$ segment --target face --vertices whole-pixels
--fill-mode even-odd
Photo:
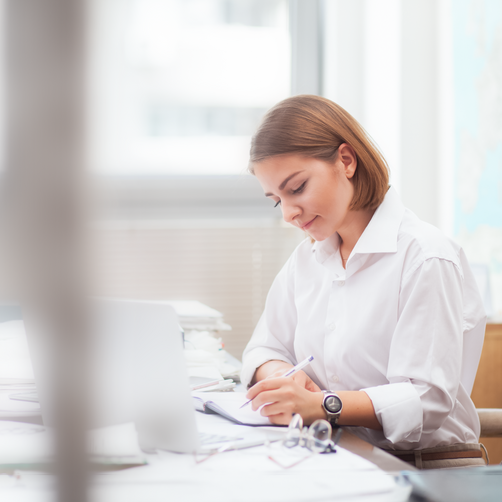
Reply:
[[[335,162],[329,163],[321,160],[294,155],[272,157],[254,165],[254,173],[261,185],[266,195],[281,206],[283,217],[285,221],[304,230],[317,241],[321,241],[342,230],[350,225],[351,215],[349,208],[354,192],[351,179],[354,174],[357,164],[355,154],[350,146],[344,144],[340,146]]]

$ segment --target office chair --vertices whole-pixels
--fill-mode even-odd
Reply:
[[[481,430],[480,434],[480,438],[502,438],[502,409],[498,408],[487,408],[483,409],[477,409],[477,411],[480,421]],[[487,456],[487,462],[488,460],[488,454],[485,448],[485,452]]]
[[[490,408],[484,409],[477,409],[478,415],[480,420],[481,428],[481,432],[480,436],[483,437],[502,438],[502,409]]]

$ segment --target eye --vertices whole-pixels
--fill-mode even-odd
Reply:
[[[297,194],[302,192],[304,189],[306,185],[307,181],[305,181],[296,189],[292,191],[293,194]]]
[[[275,208],[282,203],[280,202],[282,201],[278,201],[274,206],[274,208]]]

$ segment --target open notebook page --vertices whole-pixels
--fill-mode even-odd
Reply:
[[[257,411],[252,410],[251,404],[241,409],[240,408],[247,400],[244,393],[238,392],[194,392],[192,393],[196,409],[210,413],[216,413],[230,420],[242,425],[267,426],[272,425],[266,416],[264,417]]]

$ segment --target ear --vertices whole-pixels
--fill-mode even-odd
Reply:
[[[341,163],[345,174],[348,179],[351,179],[354,175],[357,168],[357,157],[352,147],[346,143],[342,143],[338,149],[338,159]]]

